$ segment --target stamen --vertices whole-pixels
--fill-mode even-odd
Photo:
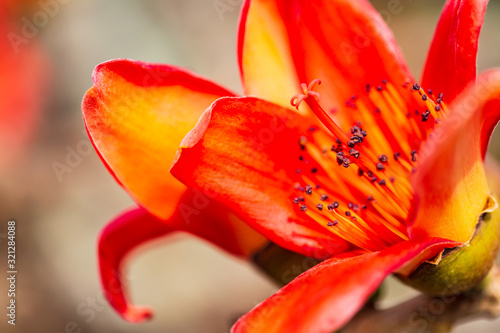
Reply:
[[[306,185],[305,188],[305,193],[309,195],[313,194],[312,193],[312,186],[308,185]]]
[[[291,105],[298,108],[303,100],[331,134],[316,125],[310,125],[299,139],[300,154],[298,163],[310,163],[315,165],[297,168],[296,178],[301,181],[295,188],[306,196],[291,196],[293,202],[307,216],[332,232],[359,247],[366,249],[380,249],[408,238],[405,223],[408,217],[414,190],[408,182],[418,160],[418,151],[422,141],[428,137],[436,124],[448,113],[442,94],[435,96],[431,90],[424,90],[419,84],[406,82],[396,86],[384,79],[380,85],[367,83],[361,94],[351,94],[345,101],[346,114],[335,113],[334,117],[345,117],[350,123],[341,122],[343,128],[320,105],[320,94],[312,90],[322,83],[316,79],[307,84],[301,84],[301,93],[291,98]],[[329,201],[335,196],[335,201]]]

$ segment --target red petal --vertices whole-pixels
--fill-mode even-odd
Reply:
[[[140,322],[150,318],[153,315],[150,309],[129,304],[127,292],[124,290],[125,286],[121,270],[123,258],[133,249],[142,243],[169,233],[172,230],[166,225],[143,209],[135,209],[125,213],[118,217],[110,223],[103,229],[99,238],[99,259],[101,283],[108,301],[125,320],[132,322]]]
[[[308,83],[314,79],[321,79],[324,88],[321,92],[321,103],[325,110],[343,109],[347,100],[352,96],[365,93],[365,84],[379,85],[385,79],[393,83],[399,90],[404,82],[412,77],[390,30],[380,16],[368,1],[337,0],[337,1],[324,0],[316,1],[297,0],[293,1],[280,1],[288,29],[293,54],[300,81]],[[359,120],[349,110],[334,114],[342,128],[351,127],[353,122]]]
[[[180,204],[180,208],[174,216],[166,221],[159,220],[142,208],[133,209],[121,215],[107,225],[103,230],[99,238],[99,261],[102,286],[109,301],[118,313],[126,320],[132,322],[139,322],[151,318],[152,312],[148,308],[138,307],[129,303],[129,298],[123,276],[124,259],[133,249],[156,238],[180,231],[185,231],[206,240],[239,257],[248,256],[256,249],[264,245],[264,239],[235,217],[228,213],[218,204],[210,201],[200,193],[193,192],[189,195],[184,195]]]
[[[239,29],[238,46],[238,57],[242,81],[246,95],[254,95],[286,107],[290,107],[290,98],[298,92],[300,86],[291,54],[286,28],[276,1],[254,0],[246,0],[243,6]]]
[[[432,137],[423,146],[420,153],[420,164],[412,181],[416,195],[416,203],[412,209],[416,217],[411,230],[411,236],[444,237],[460,242],[467,242],[473,234],[478,218],[485,207],[489,191],[485,176],[483,161],[487,149],[490,136],[500,117],[500,70],[493,70],[480,76],[475,84],[471,84],[464,92],[450,107],[450,112],[446,119],[434,132]]]
[[[423,72],[422,85],[426,88],[432,89],[437,93],[443,93],[449,104],[458,94],[462,92],[469,83],[475,80],[477,72],[476,65],[476,58],[480,33],[488,0],[448,0],[443,9],[428,55],[426,64]]]
[[[220,98],[204,114],[195,128],[183,139],[178,157],[171,170],[174,176],[190,187],[201,189],[218,194],[214,199],[222,202],[232,209],[253,228],[279,245],[308,256],[322,256],[335,254],[346,250],[347,245],[324,228],[306,218],[305,214],[296,215],[297,206],[292,204],[294,181],[298,178],[295,166],[301,151],[298,142],[301,133],[306,133],[309,124],[303,117],[288,109],[254,98]]]
[[[455,243],[437,239],[430,239],[422,242],[412,240],[400,243],[379,252],[367,253],[359,256],[327,259],[304,273],[241,318],[232,329],[232,333],[283,332],[305,333],[309,332],[322,333],[329,333],[339,329],[350,320],[382,282],[387,275],[409,264],[414,265],[437,254],[446,247],[453,247]]]
[[[167,173],[178,146],[185,134],[193,127],[204,110],[219,96],[233,96],[232,93],[200,77],[173,66],[150,64],[125,60],[115,60],[97,66],[93,75],[94,87],[87,92],[82,104],[83,114],[87,129],[93,142],[104,162],[118,180],[136,201],[160,218],[169,218],[176,206],[168,203],[176,203],[186,188]]]

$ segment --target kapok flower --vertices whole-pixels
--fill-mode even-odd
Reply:
[[[108,280],[123,254],[138,243],[173,230],[187,230],[218,242],[221,237],[239,246],[238,238],[227,232],[228,225],[215,217],[233,214],[274,243],[303,255],[324,259],[240,319],[233,328],[233,332],[331,332],[346,324],[388,274],[396,273],[410,282],[423,262],[431,260],[438,269],[445,250],[472,243],[474,233],[483,225],[496,226],[482,218],[497,207],[487,183],[483,162],[490,134],[499,117],[500,71],[494,69],[477,78],[475,60],[478,39],[487,1],[449,0],[445,5],[428,57],[421,86],[415,83],[387,26],[366,0],[271,1],[247,0],[243,6],[239,37],[239,63],[246,94],[259,97],[238,97],[212,83],[174,67],[118,60],[99,65],[93,74],[94,85],[83,101],[84,118],[90,135],[106,166],[144,209],[123,216],[103,231],[100,251],[104,285],[111,303],[130,321],[147,315],[125,303],[123,296],[110,295]],[[182,224],[183,205],[193,206],[194,196],[203,193],[217,208],[204,221],[199,211],[194,224]],[[191,189],[186,201],[185,187],[173,182],[165,170],[180,135],[194,123],[197,110],[210,105],[182,142],[170,172]],[[472,275],[465,286],[451,286],[453,292],[461,292],[479,282],[492,264],[491,260],[471,269]],[[491,252],[496,254],[498,238],[493,237]]]

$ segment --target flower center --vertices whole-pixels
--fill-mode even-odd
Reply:
[[[297,169],[298,179],[292,199],[302,213],[323,227],[356,246],[371,251],[375,251],[408,239],[406,224],[414,195],[409,179],[416,166],[420,146],[449,111],[440,94],[436,96],[430,90],[425,91],[418,84],[410,85],[407,81],[398,87],[385,80],[375,86],[367,84],[363,94],[353,96],[346,101],[343,117],[352,123],[349,131],[344,130],[337,124],[335,111],[326,112],[319,103],[320,94],[313,90],[320,80],[313,80],[309,85],[301,84],[302,94],[292,97],[291,105],[297,107],[304,101],[324,126],[312,126],[299,140],[300,150],[299,163],[305,164],[311,172],[302,172],[302,168]]]

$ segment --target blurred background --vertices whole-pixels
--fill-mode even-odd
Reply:
[[[26,44],[19,44],[19,48],[39,48],[43,55],[35,70],[47,73],[40,100],[32,102],[43,105],[41,113],[29,115],[33,125],[14,163],[0,166],[0,249],[5,254],[6,244],[6,221],[13,219],[17,222],[17,326],[8,325],[5,317],[8,287],[5,278],[0,279],[0,332],[171,332],[175,333],[202,332],[206,333],[227,332],[235,319],[274,292],[277,288],[249,264],[233,259],[205,243],[188,237],[179,238],[136,256],[126,273],[134,303],[149,305],[155,310],[154,320],[144,324],[127,324],[103,300],[98,280],[96,254],[96,238],[101,228],[113,217],[133,203],[105,169],[94,151],[86,153],[65,173],[59,175],[54,169],[54,162],[64,164],[69,151],[88,146],[80,109],[81,98],[92,85],[91,74],[97,64],[113,58],[124,58],[179,65],[203,75],[237,92],[241,92],[236,59],[236,35],[240,1],[219,0],[229,8],[221,16],[212,0],[60,0],[58,9]],[[419,77],[429,44],[444,0],[401,0],[402,11],[388,20],[415,76]],[[492,1],[489,6],[481,39],[479,70],[500,65],[500,2]],[[23,24],[23,19],[43,9],[37,1],[11,1],[19,4],[13,24]],[[386,304],[392,305],[415,294],[391,279]],[[459,327],[455,332],[492,331],[500,330],[500,320],[494,321],[479,321]],[[491,152],[500,159],[500,139],[497,134],[492,141]],[[372,0],[378,10],[387,9],[389,0]],[[2,272],[6,271],[6,255],[2,254],[0,264]]]

